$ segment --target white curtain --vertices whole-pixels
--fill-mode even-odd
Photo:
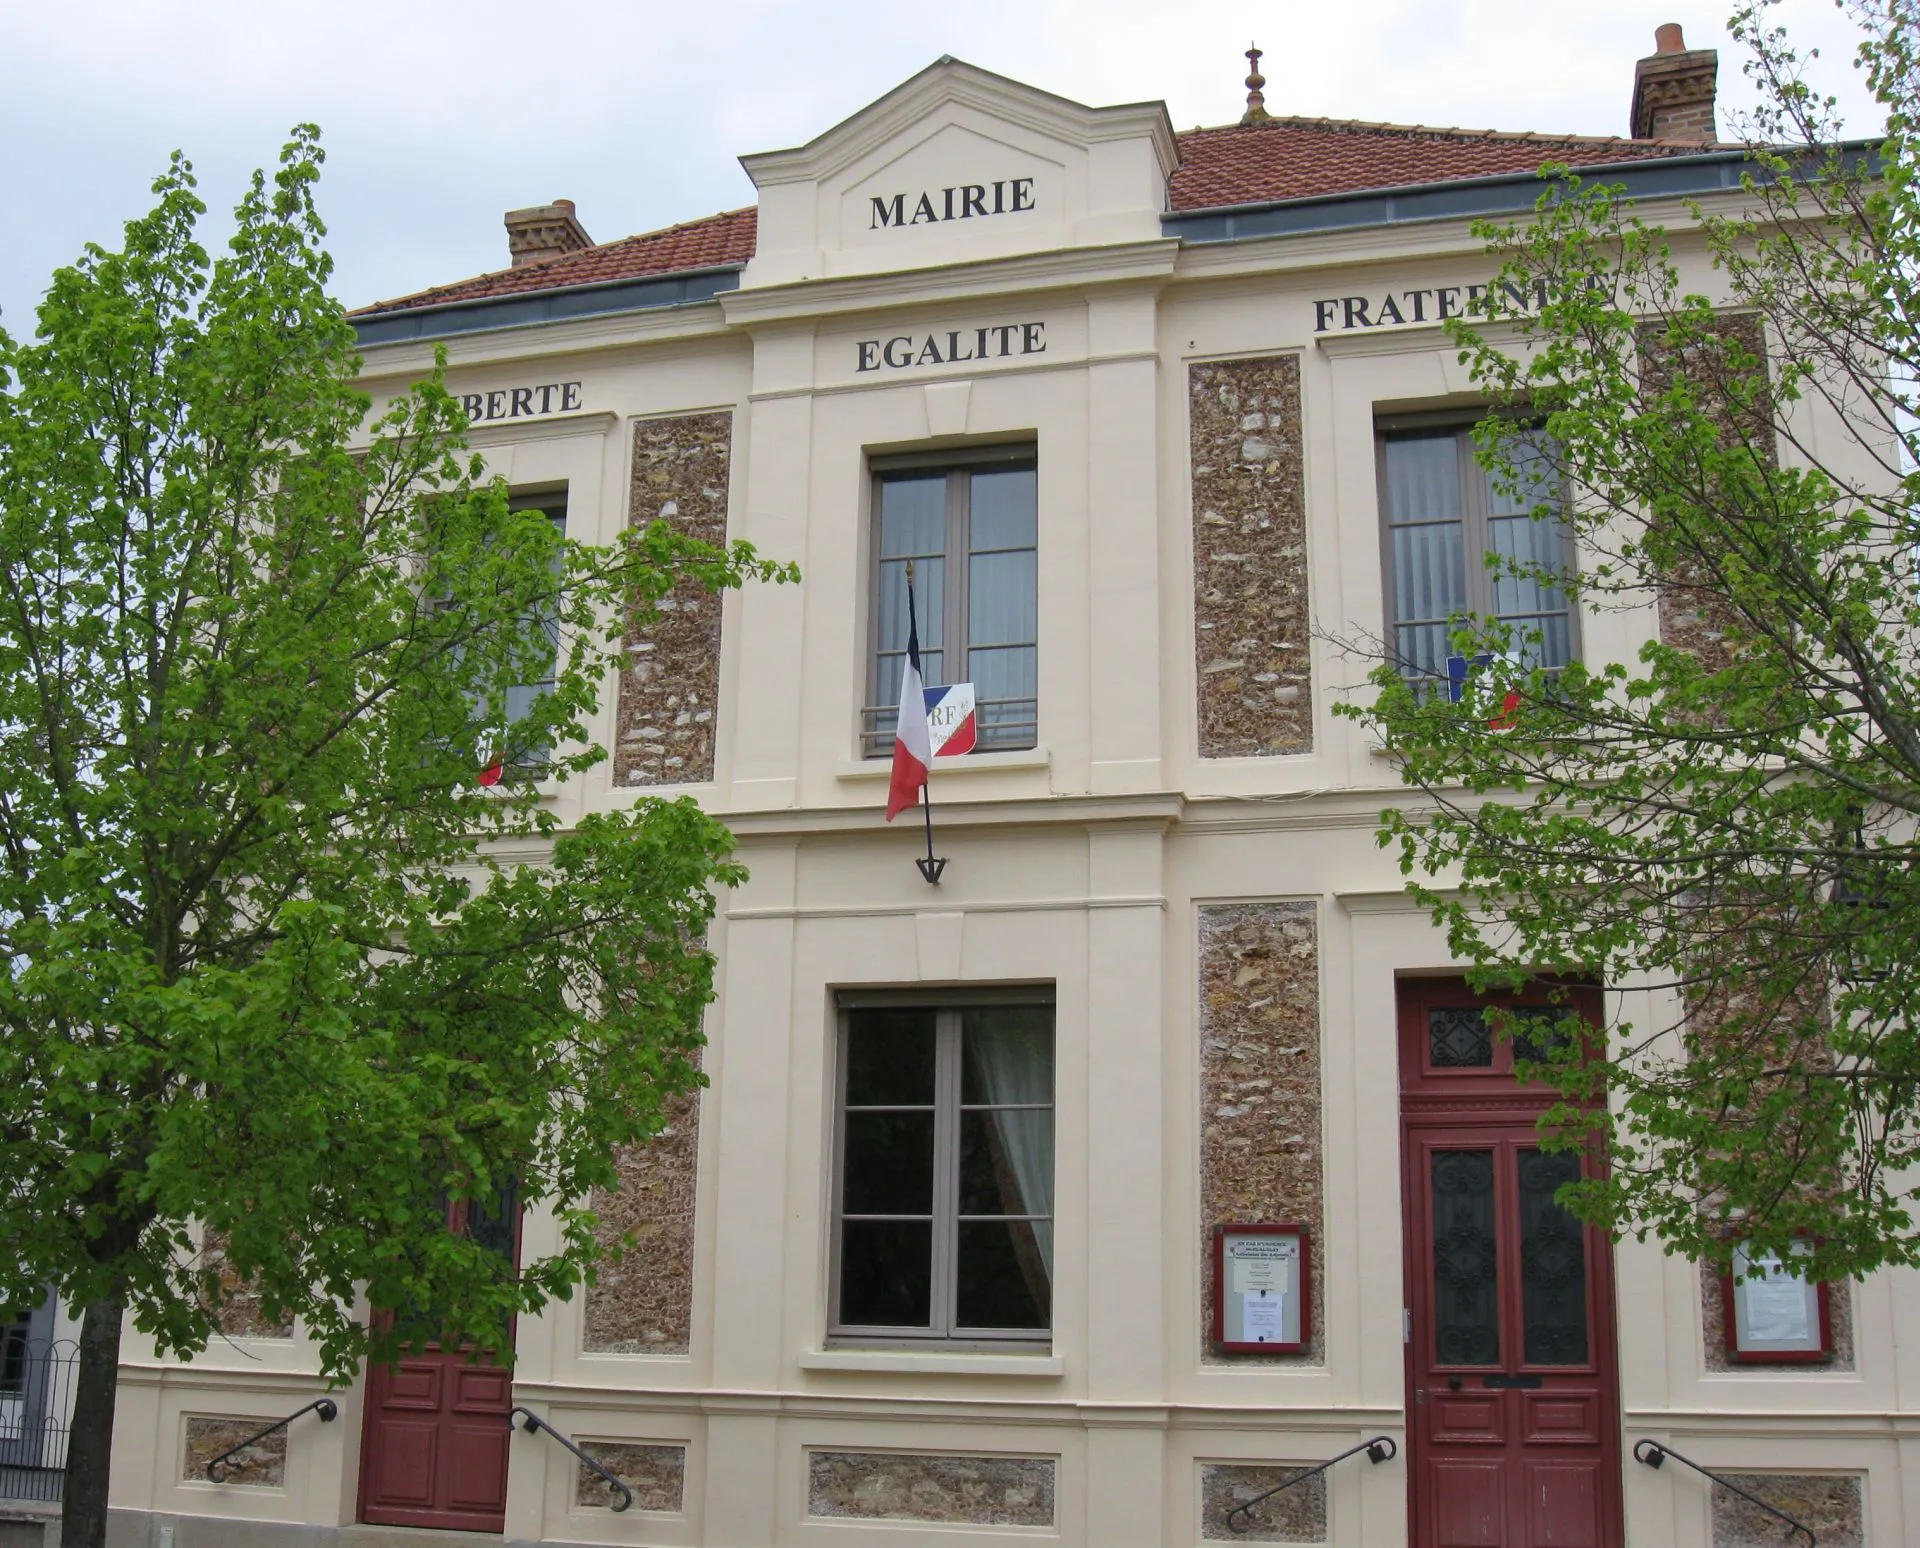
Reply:
[[[983,1010],[969,1014],[965,1029],[965,1053],[979,1082],[979,1098],[991,1104],[1043,1104],[1040,1108],[987,1115],[996,1164],[1012,1180],[1014,1197],[1005,1200],[1007,1212],[1049,1217],[1030,1222],[1042,1283],[1050,1288],[1053,1244],[1052,1209],[1053,1188],[1052,1057],[1050,1018],[1024,1006],[1003,1011]]]

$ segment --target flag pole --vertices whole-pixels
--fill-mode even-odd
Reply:
[[[931,761],[921,789],[921,797],[924,819],[927,850],[925,857],[916,859],[916,865],[926,882],[934,886],[939,885],[947,862],[945,857],[935,857],[931,806]],[[909,614],[910,638],[917,638],[914,591],[914,562],[908,559],[905,568]],[[919,708],[924,716],[924,702]]]

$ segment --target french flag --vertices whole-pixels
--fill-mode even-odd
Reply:
[[[911,579],[908,583],[909,637],[901,684],[889,795],[885,818],[889,823],[902,811],[916,805],[927,782],[928,767],[933,755],[923,686]]]

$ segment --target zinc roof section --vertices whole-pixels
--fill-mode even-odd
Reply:
[[[1171,213],[1230,208],[1528,172],[1551,160],[1581,167],[1690,155],[1712,148],[1685,142],[1510,133],[1322,119],[1274,118],[1258,124],[1194,129],[1176,136],[1182,162],[1168,183]],[[743,265],[755,251],[757,209],[748,207],[579,250],[524,267],[502,270],[363,307],[350,315],[367,318],[403,311]]]

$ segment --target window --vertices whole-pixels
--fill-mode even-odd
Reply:
[[[976,751],[1030,748],[1037,742],[1037,467],[1032,448],[977,453],[963,458],[892,459],[875,464],[873,498],[875,528],[871,663],[862,726],[863,753],[871,758],[891,755],[901,674],[908,638],[906,565],[913,562],[924,683],[928,686],[971,681],[976,695]]]
[[[1027,991],[1002,999],[960,1004],[854,1002],[842,1005],[834,1294],[830,1331],[838,1343],[938,1341],[996,1347],[1049,1345],[1053,1262],[1053,1009],[1049,996]]]
[[[1380,444],[1388,619],[1399,666],[1408,678],[1446,682],[1452,621],[1461,615],[1496,618],[1515,629],[1514,649],[1531,666],[1558,668],[1572,659],[1577,648],[1576,620],[1563,591],[1532,576],[1488,571],[1484,555],[1565,571],[1572,563],[1567,534],[1558,520],[1534,521],[1528,512],[1551,495],[1554,479],[1549,440],[1542,431],[1524,430],[1516,448],[1519,488],[1504,489],[1476,462],[1470,425],[1458,424],[1386,430]]]
[[[557,608],[548,606],[527,620],[529,631],[544,634],[548,646],[545,656],[547,665],[543,674],[528,683],[509,685],[505,691],[505,723],[510,746],[518,741],[513,728],[528,715],[538,697],[552,690],[558,653],[560,632]],[[536,779],[546,772],[550,748],[543,744],[515,747],[505,763],[504,777],[510,780]],[[539,511],[546,515],[560,537],[566,536],[566,494],[564,490],[556,492],[514,496],[510,503],[514,510]]]

